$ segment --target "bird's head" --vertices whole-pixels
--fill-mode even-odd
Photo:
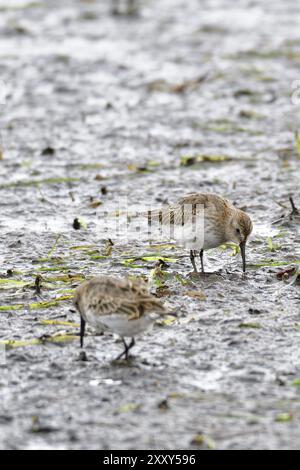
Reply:
[[[229,220],[228,224],[226,228],[226,239],[239,245],[241,250],[241,253],[243,261],[243,271],[246,272],[246,245],[248,238],[251,233],[253,229],[253,225],[251,220],[249,216],[243,210],[236,209]]]

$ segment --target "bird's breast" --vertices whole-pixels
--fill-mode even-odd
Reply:
[[[225,242],[224,234],[213,221],[202,219],[193,224],[187,224],[185,227],[178,229],[177,234],[176,241],[191,250],[205,250],[215,248],[219,246]]]

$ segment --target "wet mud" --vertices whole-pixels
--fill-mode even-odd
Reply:
[[[0,77],[1,81],[0,234],[0,448],[5,449],[289,449],[300,448],[300,372],[299,215],[291,210],[290,197],[300,209],[299,171],[300,165],[300,144],[296,137],[300,115],[300,97],[296,95],[300,56],[299,7],[295,2],[241,2],[184,0],[141,1],[133,14],[113,14],[109,1],[23,1],[0,1]],[[142,237],[128,240],[114,235],[113,226],[120,198],[127,198],[129,207],[144,205],[158,206],[195,191],[215,192],[229,198],[249,213],[256,227],[247,248],[248,272],[243,276],[240,255],[230,246],[206,252],[205,261],[209,276],[192,276],[188,253],[165,240],[152,242]],[[79,352],[78,316],[72,305],[73,290],[83,279],[102,274],[145,276],[151,280],[152,290],[179,314],[176,320],[156,324],[152,331],[138,338],[131,362],[114,361],[123,344],[109,334],[98,336],[88,329],[84,356]],[[108,230],[104,232],[103,215],[105,211]]]

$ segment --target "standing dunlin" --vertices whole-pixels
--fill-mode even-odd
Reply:
[[[156,319],[160,316],[169,314],[159,299],[156,298],[150,293],[146,284],[143,280],[126,278],[119,278],[107,276],[101,276],[85,282],[76,289],[74,303],[80,314],[81,318],[80,343],[83,348],[83,344],[86,321],[97,330],[102,331],[108,330],[118,335],[122,338],[125,350],[116,358],[119,359],[124,355],[127,360],[129,351],[135,344],[134,337],[151,327]],[[129,345],[125,342],[125,337],[132,338]]]
[[[246,243],[248,238],[252,231],[253,227],[250,217],[243,211],[237,208],[229,201],[217,195],[209,193],[194,193],[181,198],[175,205],[163,207],[162,209],[148,212],[148,223],[157,222],[160,224],[164,233],[169,230],[170,237],[175,239],[177,243],[190,250],[190,259],[195,272],[197,272],[195,260],[196,252],[199,251],[201,263],[202,273],[204,273],[203,254],[204,250],[215,248],[227,242],[234,242],[240,246],[243,263],[243,271],[246,272]]]

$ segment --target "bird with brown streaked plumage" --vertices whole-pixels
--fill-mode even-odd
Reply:
[[[117,359],[121,359],[124,355],[127,360],[129,351],[135,344],[134,337],[139,334],[151,328],[156,319],[163,316],[170,315],[176,315],[172,312],[168,312],[161,301],[149,292],[148,286],[144,280],[128,277],[120,278],[103,275],[92,279],[81,284],[76,290],[74,300],[74,304],[80,314],[81,319],[80,336],[80,343],[82,348],[84,338],[86,321],[98,331],[110,331],[120,336],[124,345],[124,351],[119,355]],[[131,341],[128,346],[124,337],[130,337]]]
[[[160,209],[152,211],[148,211],[147,215],[149,224],[158,223],[162,228],[163,233],[167,234],[179,244],[190,250],[190,259],[195,272],[197,272],[195,258],[198,250],[200,253],[202,273],[204,273],[204,267],[203,256],[204,250],[215,248],[225,243],[233,242],[239,245],[241,252],[243,263],[243,271],[246,272],[246,245],[248,238],[252,231],[253,225],[249,215],[237,208],[228,200],[218,195],[211,193],[195,193],[180,198],[176,204],[164,207]]]

